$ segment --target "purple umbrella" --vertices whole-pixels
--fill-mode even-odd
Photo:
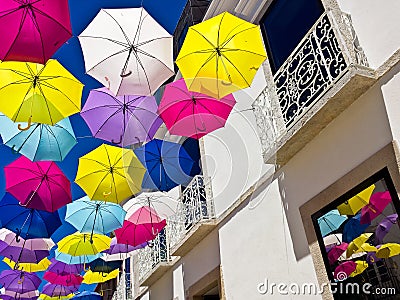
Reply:
[[[66,296],[75,292],[78,290],[78,287],[74,286],[63,286],[63,285],[47,283],[47,284],[44,285],[42,290],[42,294],[45,294],[51,297],[59,297]]]
[[[18,292],[15,296],[5,295],[0,295],[0,299],[5,300],[30,300],[34,299],[32,300],[38,299],[38,296],[30,297],[23,297],[19,296]]]
[[[49,266],[48,271],[51,272],[59,274],[64,273],[75,274],[79,274],[84,270],[83,265],[84,264],[67,264],[63,262],[59,261],[54,258],[53,258],[49,261],[51,261],[51,265]]]
[[[368,264],[372,264],[376,262],[381,260],[381,258],[379,258],[376,256],[376,252],[368,252],[366,258],[366,260]]]
[[[378,225],[375,232],[376,242],[378,244],[383,244],[383,239],[389,231],[393,225],[397,223],[398,216],[397,214],[393,214],[384,218]]]
[[[158,107],[155,98],[151,96],[136,96],[132,95],[120,96],[115,96],[106,88],[99,88],[91,91],[85,104],[81,112],[81,115],[88,125],[94,137],[100,138],[118,145],[130,145],[151,140],[162,123],[162,121],[159,117],[157,111]]]
[[[104,253],[112,255],[115,254],[119,254],[132,252],[132,251],[143,248],[149,244],[146,242],[141,244],[137,246],[133,246],[125,244],[121,244],[117,243],[116,237],[113,237],[110,246],[110,248],[102,252]]]
[[[45,250],[32,250],[9,245],[5,242],[4,241],[0,241],[0,256],[2,256],[6,257],[15,262],[28,263],[37,263],[39,262],[46,257],[49,256],[49,251]]]
[[[9,291],[13,291],[19,293],[24,293],[32,291],[37,290],[40,284],[41,284],[41,280],[36,274],[22,271],[20,270],[3,270],[0,275],[0,283],[5,289]]]
[[[39,292],[35,290],[36,291],[32,291],[28,292],[22,294],[11,291],[7,291],[7,289],[1,296],[0,294],[0,298],[4,300],[11,300],[16,299],[20,300],[31,299],[37,299],[39,294]]]

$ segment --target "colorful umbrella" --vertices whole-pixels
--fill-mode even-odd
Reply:
[[[98,234],[76,233],[65,237],[60,241],[58,243],[58,251],[67,254],[74,256],[89,255],[94,255],[109,248],[111,242],[111,238],[103,235]]]
[[[373,191],[374,191],[375,187],[375,185],[374,184],[364,190],[337,207],[337,208],[341,215],[354,215],[363,207],[368,204]]]
[[[188,86],[189,90],[206,94],[219,99],[233,92],[250,86],[259,67],[266,58],[266,54],[259,26],[253,24],[234,16],[227,11],[208,20],[190,27],[178,56],[176,62]]]
[[[168,191],[180,184],[186,185],[191,181],[192,177],[189,176],[191,170],[195,162],[193,160],[182,146],[181,144],[155,139],[141,147],[134,150],[135,153],[140,161],[147,169],[143,179],[142,188],[147,189],[164,191]]]
[[[0,298],[4,300],[13,300],[17,299],[18,300],[22,300],[27,299],[25,300],[33,299],[37,299],[39,294],[38,290],[24,293],[17,293],[13,291],[9,291],[5,290],[3,294],[0,295]]]
[[[77,142],[70,122],[68,118],[66,118],[57,123],[53,126],[45,124],[36,123],[32,124],[30,128],[24,131],[18,130],[18,124],[15,123],[6,116],[0,113],[0,133],[4,144],[11,148],[14,152],[19,153],[27,157],[33,161],[42,161],[46,160],[51,161],[62,161]],[[22,124],[25,128],[28,124]]]
[[[55,273],[48,271],[44,274],[43,278],[53,284],[57,284],[65,286],[78,286],[82,283],[83,279],[83,277],[79,275],[75,274],[65,273]]]
[[[361,209],[361,216],[360,223],[363,224],[371,223],[372,221],[373,220],[381,214],[388,204],[392,202],[392,200],[389,191],[384,191],[386,192],[377,192],[372,195],[368,204]]]
[[[365,246],[366,241],[372,236],[372,233],[365,233],[363,234],[362,234],[349,243],[349,245],[346,251],[346,256],[349,257],[354,253],[360,252],[364,251],[363,246]]]
[[[119,269],[118,269],[106,274],[97,272],[93,272],[90,270],[85,273],[84,278],[82,283],[86,284],[101,283],[108,281],[115,278],[119,275]]]
[[[347,217],[343,216],[342,217],[339,213],[337,209],[330,211],[318,219],[318,224],[320,228],[321,233],[323,237],[336,230],[347,220]]]
[[[13,261],[6,257],[2,260],[12,269],[14,269],[23,270],[27,272],[39,272],[47,270],[51,263],[50,260],[48,260],[47,256],[37,263],[20,263],[22,262],[17,263]]]
[[[68,0],[26,0],[22,1],[8,0],[2,0],[0,7],[0,26],[1,30],[0,39],[0,60],[20,61],[44,63],[72,36],[72,32],[69,13]]]
[[[342,234],[340,233],[334,233],[336,234],[331,234],[326,236],[323,238],[324,244],[326,247],[338,245],[342,243]]]
[[[55,259],[66,264],[74,265],[79,264],[83,265],[84,270],[85,268],[85,264],[90,262],[98,258],[103,256],[103,254],[102,253],[98,253],[94,255],[85,255],[75,256],[68,254],[60,252],[56,249],[55,252]]]
[[[0,63],[0,111],[16,122],[29,122],[26,128],[19,127],[22,131],[30,128],[32,122],[53,125],[68,116],[80,111],[81,101],[81,97],[83,86],[79,81],[60,64],[55,60],[50,60],[44,65],[32,63],[14,62],[4,62]]]
[[[53,297],[61,297],[66,296],[72,294],[78,290],[78,287],[74,286],[63,286],[63,285],[47,283],[47,284],[44,285],[42,289],[42,294],[44,294]]]
[[[2,241],[0,241],[0,256],[3,256],[10,259],[11,260],[18,263],[37,263],[49,255],[49,251],[45,250],[31,250],[21,247],[10,246],[6,243]]]
[[[5,228],[1,228],[3,229],[0,229],[0,241],[2,241],[6,243],[11,246],[18,247],[30,250],[49,250],[55,245],[53,241],[50,239],[39,238],[26,240],[20,237],[19,237],[13,232]]]
[[[358,214],[357,215],[347,220],[343,228],[343,241],[348,243],[360,235],[368,228],[370,224],[369,223],[365,224],[361,224],[360,221],[361,216],[362,215]]]
[[[164,92],[159,108],[160,115],[171,134],[179,135],[198,139],[207,134],[219,128],[224,127],[226,121],[236,102],[234,98],[231,94],[217,100],[211,97],[201,93],[188,91],[184,78],[167,85]]]
[[[68,179],[54,162],[47,161],[39,162],[32,162],[27,158],[22,156],[4,168],[6,179],[6,190],[21,202],[20,203],[28,208],[33,208],[47,211],[54,212],[63,206],[72,201],[71,194],[70,183]]]
[[[340,256],[345,252],[348,246],[348,244],[346,243],[342,243],[342,244],[335,246],[331,249],[329,250],[328,255],[328,259],[330,264],[332,264],[337,261]]]
[[[86,72],[111,90],[115,95],[149,95],[153,93],[168,79],[174,74],[173,55],[172,47],[173,37],[163,28],[142,8],[127,8],[125,9],[102,9],[84,31],[80,34],[79,38],[84,56]]]
[[[23,206],[11,195],[7,193],[0,201],[0,221],[3,227],[15,232],[17,237],[21,237],[24,239],[49,238],[61,225],[61,221],[57,212],[52,213],[45,211],[27,208]]]
[[[73,298],[73,299],[86,300],[101,300],[102,298],[102,297],[99,293],[93,292],[85,291],[78,294],[76,294]]]
[[[122,244],[118,243],[116,237],[113,237],[111,241],[110,248],[102,252],[110,255],[121,254],[125,254],[133,251],[139,249],[143,248],[149,244],[146,242],[143,243],[135,247],[127,244]],[[121,256],[120,259],[122,259]]]
[[[94,150],[79,158],[79,165],[75,181],[86,193],[92,199],[103,199],[107,201],[118,203],[124,200],[134,194],[140,191],[145,169],[132,150],[124,149],[103,144]]]
[[[354,277],[361,274],[363,272],[369,267],[368,263],[365,261],[355,261],[356,265],[356,269],[348,276],[353,277]]]
[[[89,264],[90,270],[93,272],[105,273],[109,273],[115,270],[120,268],[122,264],[122,260],[109,261],[105,261],[101,258],[98,258]]]
[[[341,281],[345,280],[356,270],[357,266],[357,265],[355,262],[351,261],[347,261],[342,263],[334,269],[334,278],[339,281]]]
[[[106,234],[118,228],[122,227],[126,214],[122,207],[115,203],[96,201],[91,201],[87,196],[73,202],[73,203],[67,205],[65,220],[81,232],[88,232],[92,233]]]
[[[39,299],[44,300],[67,300],[73,298],[75,294],[73,293],[70,294],[65,296],[49,296],[45,294],[41,294],[39,295]]]
[[[48,267],[48,271],[51,272],[59,274],[63,273],[76,274],[80,274],[83,270],[84,269],[83,264],[68,264],[61,261],[59,261],[54,258],[53,258],[49,261],[51,261],[51,265]]]
[[[18,270],[3,270],[0,275],[0,283],[6,290],[13,291],[19,293],[24,293],[33,291],[37,290],[41,282],[41,280],[36,274]]]
[[[390,230],[393,225],[397,223],[398,217],[398,215],[397,214],[393,214],[384,218],[378,225],[375,232],[376,243],[378,244],[382,244],[383,242],[383,240],[386,235]]]
[[[158,106],[154,97],[150,96],[135,96],[129,95],[119,96],[115,96],[106,88],[96,89],[91,91],[85,104],[81,112],[81,115],[88,125],[94,137],[100,138],[115,144],[127,146],[151,140],[162,123],[162,121],[159,117],[157,112]]]
[[[369,252],[368,254],[367,252],[367,256],[366,259],[367,263],[372,264],[376,262],[382,260],[376,256],[376,252]],[[377,248],[379,247],[378,245]]]
[[[386,258],[384,259],[391,257],[396,256],[400,254],[400,244],[394,243],[387,243],[380,246],[376,253],[376,257],[381,258]]]

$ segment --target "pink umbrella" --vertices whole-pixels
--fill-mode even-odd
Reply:
[[[355,262],[351,261],[346,261],[335,268],[334,274],[334,278],[340,281],[342,281],[348,278],[352,272],[353,273],[356,269],[357,265]]]
[[[6,179],[6,190],[11,194],[24,206],[31,208],[53,212],[65,205],[72,202],[70,184],[68,179],[54,162],[44,161],[36,162],[32,162],[27,158],[22,156],[4,168]]]
[[[329,263],[332,264],[347,250],[348,244],[346,243],[342,243],[342,244],[334,246],[329,250],[328,255]]]
[[[55,273],[47,271],[46,273],[45,273],[43,278],[53,284],[58,284],[64,286],[78,286],[82,283],[83,279],[83,277],[79,275],[75,274],[65,273]]]
[[[164,92],[159,108],[159,112],[161,117],[164,121],[170,133],[183,136],[196,138],[198,139],[207,134],[219,128],[224,127],[226,121],[236,102],[234,98],[231,94],[224,97],[218,100],[204,94],[188,91],[184,78],[167,85]]]
[[[377,217],[381,214],[386,207],[392,200],[389,191],[384,191],[386,192],[377,192],[372,195],[368,204],[361,209],[361,213],[360,224],[366,224],[370,223]]]
[[[69,12],[68,0],[2,0],[0,6],[0,60],[7,60],[33,62],[44,64],[72,35]]]

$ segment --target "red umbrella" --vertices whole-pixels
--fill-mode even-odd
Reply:
[[[387,206],[392,200],[389,191],[384,191],[386,192],[377,192],[372,195],[368,204],[361,209],[361,213],[360,224],[366,224],[370,223],[377,217],[382,213]]]
[[[347,250],[348,244],[346,243],[342,243],[342,244],[334,246],[329,250],[328,255],[329,263],[332,264]]]
[[[24,156],[22,156],[4,168],[6,180],[6,190],[11,194],[24,206],[31,208],[53,212],[72,201],[70,183],[68,179],[54,162],[44,161],[36,162],[32,162]]]
[[[48,271],[44,274],[43,278],[53,284],[56,284],[64,286],[79,286],[82,282],[83,281],[83,277],[79,275],[62,272],[63,273],[55,273]]]

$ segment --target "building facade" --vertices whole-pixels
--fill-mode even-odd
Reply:
[[[268,56],[250,88],[234,93],[237,103],[225,127],[206,136],[200,140],[202,174],[195,177],[188,187],[174,192],[176,210],[168,216],[168,225],[151,246],[138,251],[126,263],[113,299],[170,300],[226,299],[231,300],[278,298],[282,297],[324,299],[396,299],[393,288],[399,293],[400,274],[396,255],[368,260],[368,255],[377,250],[378,227],[385,218],[398,213],[400,185],[400,155],[398,141],[400,136],[400,20],[397,15],[400,5],[399,1],[343,0],[220,0],[211,2],[203,19],[207,19],[226,11],[261,26]],[[356,217],[357,213],[337,214],[335,228],[325,229],[329,217],[371,186],[378,195],[389,195],[390,203],[378,210],[378,204],[371,209],[374,216],[363,228],[369,238],[364,241],[377,249],[369,251],[362,247],[340,260],[340,256],[332,261],[328,251],[344,241],[349,232],[344,222]],[[333,291],[326,287],[340,283],[371,284],[368,291],[349,293]],[[365,260],[365,269],[344,274],[346,278],[338,278],[338,266],[347,261],[357,263]],[[395,223],[390,231],[379,243],[400,243],[399,225]],[[329,237],[338,238],[338,242],[328,242]],[[368,213],[361,211],[361,219]]]

